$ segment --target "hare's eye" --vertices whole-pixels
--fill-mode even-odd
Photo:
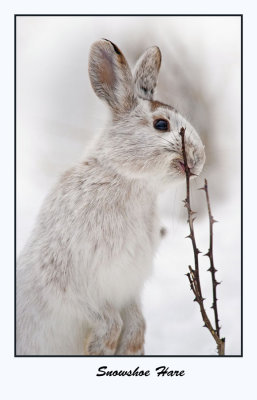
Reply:
[[[154,128],[161,131],[165,131],[169,130],[169,122],[167,120],[161,119],[157,119],[156,121],[155,119],[153,126],[154,124]]]

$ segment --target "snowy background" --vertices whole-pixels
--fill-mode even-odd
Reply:
[[[221,222],[214,225],[214,253],[218,280],[223,282],[218,288],[219,311],[222,328],[221,335],[226,337],[226,354],[240,355],[241,329],[240,199],[240,17],[18,17],[17,22],[17,250],[18,254],[28,238],[43,199],[62,172],[80,159],[92,140],[101,132],[108,117],[106,106],[95,96],[90,85],[87,70],[89,46],[98,38],[108,38],[120,47],[132,67],[145,48],[157,44],[162,52],[162,64],[156,98],[174,106],[189,120],[198,131],[206,147],[207,161],[201,178],[197,178],[192,186],[192,208],[199,212],[195,225],[198,248],[204,252],[208,251],[208,225],[204,192],[195,190],[202,185],[204,177],[208,178],[213,216]],[[183,239],[188,233],[185,210],[181,201],[185,196],[185,186],[181,185],[160,196],[160,208],[163,224],[168,230],[156,256],[154,274],[145,286],[143,297],[144,312],[147,322],[146,355],[216,355],[215,344],[209,332],[203,328],[198,305],[194,302],[185,273],[193,258],[190,240]],[[208,310],[212,303],[208,258],[200,256],[203,292]]]

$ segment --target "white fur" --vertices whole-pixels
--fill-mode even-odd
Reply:
[[[19,259],[17,269],[17,354],[55,354],[75,355],[84,353],[86,340],[90,342],[91,354],[113,354],[116,350],[106,345],[112,333],[113,337],[121,335],[120,344],[116,354],[143,354],[143,341],[137,350],[128,350],[145,328],[140,309],[140,296],[144,282],[151,273],[153,257],[158,244],[160,227],[156,207],[157,194],[163,187],[184,175],[176,168],[176,160],[182,160],[179,130],[182,126],[186,128],[186,150],[194,172],[200,174],[205,158],[202,143],[194,129],[175,111],[164,106],[152,111],[150,100],[137,97],[137,83],[133,83],[126,61],[120,62],[120,56],[110,42],[101,40],[93,45],[90,58],[90,75],[93,87],[99,97],[104,98],[113,111],[113,122],[100,138],[85,160],[66,172],[45,200],[30,239]],[[153,126],[153,120],[161,115],[170,121],[171,132],[158,132]],[[144,66],[152,64],[150,57],[160,57],[159,52],[147,51],[147,63],[139,63]],[[124,80],[130,91],[124,107]],[[140,79],[146,72],[142,66],[135,73]],[[98,80],[107,74],[108,86]],[[155,87],[157,79],[155,74],[149,88]],[[100,70],[95,75],[95,62]],[[122,97],[118,94],[122,87]]]

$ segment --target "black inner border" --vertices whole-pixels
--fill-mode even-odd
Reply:
[[[159,357],[204,358],[232,358],[243,357],[243,14],[14,14],[14,357],[73,357],[96,358],[100,357],[109,358],[136,358]],[[136,356],[124,355],[120,356],[116,355],[97,356],[75,355],[17,355],[16,352],[16,259],[17,255],[16,248],[16,215],[17,195],[16,191],[17,167],[16,161],[17,151],[16,133],[17,133],[16,113],[17,109],[16,96],[16,44],[16,29],[17,17],[77,17],[75,16],[84,17],[163,17],[239,17],[241,21],[241,355],[226,355],[222,356],[214,355],[152,355]]]

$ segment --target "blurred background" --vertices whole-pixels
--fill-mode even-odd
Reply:
[[[241,216],[240,161],[241,148],[240,137],[240,84],[240,17],[74,17],[17,17],[17,249],[18,255],[28,238],[43,200],[62,172],[81,159],[85,151],[102,131],[109,117],[107,108],[95,95],[90,85],[87,69],[89,48],[92,43],[100,38],[107,38],[119,46],[133,69],[137,59],[146,48],[156,44],[162,51],[162,61],[156,98],[177,108],[197,130],[205,145],[207,158],[203,174],[192,183],[192,208],[198,212],[195,227],[198,248],[207,253],[209,236],[207,210],[203,192],[196,189],[203,185],[204,178],[208,178],[212,212],[219,223],[214,225],[214,256],[218,280],[223,282],[218,288],[218,307],[222,327],[221,335],[226,337],[226,355],[239,355],[241,351],[241,231],[240,220]],[[193,263],[193,255],[190,241],[183,238],[189,233],[182,201],[185,197],[185,185],[179,185],[160,195],[160,209],[162,221],[167,231],[156,256],[154,274],[146,284],[143,295],[143,306],[147,323],[146,344],[146,355],[216,355],[216,345],[207,329],[203,329],[198,305],[193,302],[193,296],[186,276],[188,265]],[[202,288],[207,310],[213,320],[210,273],[205,271],[209,268],[207,257],[200,256]]]

